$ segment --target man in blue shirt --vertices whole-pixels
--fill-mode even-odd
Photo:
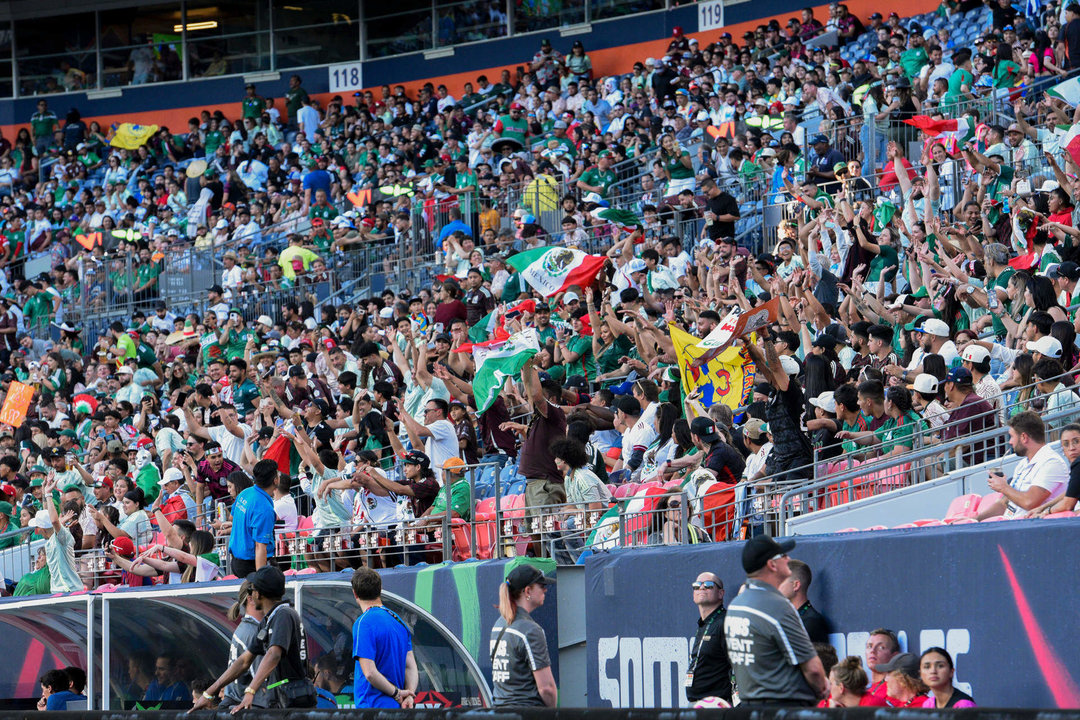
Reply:
[[[62,711],[69,709],[67,703],[71,703],[71,710],[86,709],[86,696],[72,691],[70,687],[70,677],[63,669],[54,669],[46,672],[39,680],[42,690],[42,697],[40,701],[44,701],[44,708],[39,700],[39,710]]]
[[[191,692],[174,674],[174,660],[166,655],[161,655],[156,658],[154,675],[154,679],[147,688],[144,697],[144,701],[182,702],[191,703]]]
[[[231,572],[238,577],[244,577],[267,564],[274,551],[274,525],[276,516],[269,490],[274,486],[279,472],[277,464],[271,460],[263,460],[255,464],[253,471],[254,485],[242,491],[237,497],[232,510],[232,525],[228,547],[231,558]]]
[[[304,174],[302,180],[302,186],[305,196],[305,203],[309,205],[313,204],[316,191],[323,190],[329,198],[331,192],[331,188],[333,181],[333,176],[327,169],[329,160],[325,156],[321,156],[316,159],[316,168]]]
[[[412,648],[410,630],[399,616],[384,606],[381,600],[382,584],[378,571],[362,566],[353,573],[351,583],[355,599],[361,610],[361,615],[353,625],[353,657],[356,662],[354,674],[355,704],[356,708],[413,708],[418,684],[418,671]]]
[[[441,248],[446,238],[453,233],[459,231],[463,233],[466,237],[473,238],[473,233],[472,228],[461,220],[461,211],[456,207],[449,210],[448,215],[450,221],[442,227],[439,236],[439,245]]]

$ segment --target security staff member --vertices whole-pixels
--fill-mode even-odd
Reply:
[[[821,662],[795,609],[778,588],[791,574],[787,553],[796,545],[793,540],[778,542],[766,534],[750,539],[743,548],[742,561],[747,580],[740,594],[729,606],[724,622],[726,642],[742,705],[774,705],[811,706],[828,693],[828,681]]]
[[[730,703],[732,698],[731,671],[723,629],[725,616],[723,583],[715,573],[702,572],[692,584],[694,602],[697,606],[700,614],[696,636],[691,648],[685,690],[687,700],[692,703],[707,697],[720,697]]]

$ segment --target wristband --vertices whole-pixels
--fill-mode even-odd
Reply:
[[[215,696],[210,694],[209,693],[204,691],[202,694],[202,697],[208,700],[213,700]]]
[[[394,691],[394,693],[392,697],[394,700],[397,700],[400,694],[400,689],[395,686]]]

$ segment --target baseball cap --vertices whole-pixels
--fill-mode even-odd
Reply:
[[[130,558],[134,557],[136,550],[133,541],[128,537],[121,537],[113,539],[111,546],[117,555],[126,558]]]
[[[1059,277],[1063,277],[1070,280],[1076,280],[1080,279],[1080,265],[1071,261],[1066,261],[1059,264],[1056,274]]]
[[[268,327],[273,327],[273,321],[269,316],[265,315],[260,315],[257,319],[257,324],[262,324]]]
[[[172,482],[182,482],[184,478],[181,470],[172,466],[171,468],[166,469],[162,477],[159,482],[160,487]]]
[[[981,345],[971,344],[962,352],[962,360],[978,364],[986,361],[990,356],[990,351]]]
[[[247,580],[251,583],[252,587],[263,595],[274,598],[279,598],[284,596],[285,592],[285,577],[281,570],[271,565],[267,565],[248,575]]]
[[[782,368],[787,375],[798,375],[799,371],[800,371],[798,363],[793,357],[786,355],[780,356],[780,359]]]
[[[289,367],[288,376],[291,377],[306,377],[307,375],[306,371],[302,367],[298,365],[294,365]]]
[[[402,460],[404,464],[414,464],[419,465],[425,469],[430,467],[430,458],[424,453],[413,449],[405,454]]]
[[[563,295],[562,300],[564,304],[568,304],[575,301],[580,301],[580,298],[577,293],[572,292],[568,292]]]
[[[758,418],[751,418],[742,425],[743,436],[755,442],[763,438],[768,433],[767,425],[764,421]]]
[[[889,662],[875,665],[873,669],[877,672],[886,673],[894,671],[899,671],[913,678],[920,678],[918,657],[911,653],[900,653],[891,658]]]
[[[459,457],[451,457],[444,462],[442,468],[444,471],[448,471],[460,469],[463,471],[467,464]]]
[[[1042,355],[1050,358],[1059,359],[1062,354],[1062,346],[1059,340],[1051,336],[1044,336],[1033,342],[1030,341],[1026,343],[1026,349],[1032,352],[1036,352]]]
[[[952,368],[948,373],[945,381],[960,384],[971,384],[973,380],[971,372],[965,368],[960,367],[956,368]]]
[[[930,318],[923,322],[921,329],[923,333],[947,338],[950,334],[949,327],[944,321],[936,318]]]
[[[311,401],[310,405],[316,407],[324,417],[329,416],[329,408],[328,404],[324,400],[316,398]]]
[[[647,268],[645,261],[639,258],[634,258],[627,263],[627,273],[644,272],[648,269]]]
[[[699,417],[692,420],[690,427],[691,434],[699,436],[702,441],[710,443],[717,441],[720,437],[716,430],[715,425],[711,418],[705,417]]]
[[[48,510],[39,510],[29,522],[28,527],[39,529],[48,529],[52,528],[52,522]]]
[[[827,136],[823,134],[819,133],[811,138],[810,143],[811,145],[815,144],[824,143],[828,143],[829,141]]]
[[[94,483],[92,487],[96,488],[106,487],[112,490],[113,486],[113,481],[107,476],[99,476]]]
[[[938,392],[939,382],[936,376],[926,373],[922,373],[917,375],[913,383],[909,384],[908,388],[927,395],[935,394]]]
[[[509,572],[505,581],[511,592],[517,593],[520,592],[530,585],[535,584],[540,584],[545,586],[554,584],[557,580],[548,577],[536,566],[526,563],[522,563]]]
[[[823,410],[829,413],[836,413],[836,404],[833,391],[827,391],[820,394],[816,397],[809,400],[810,404]]]
[[[777,556],[786,554],[792,550],[796,544],[794,540],[777,541],[769,535],[759,535],[748,541],[742,551],[742,563],[744,571],[749,575],[763,568],[769,560]]]

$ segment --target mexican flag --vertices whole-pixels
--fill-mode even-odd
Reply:
[[[1072,107],[1076,107],[1080,102],[1080,76],[1076,76],[1056,85],[1045,92],[1049,95],[1055,97],[1065,102]]]
[[[510,336],[503,342],[486,346],[474,346],[473,354],[477,369],[473,384],[474,395],[478,413],[484,412],[494,403],[506,379],[518,375],[527,360],[539,352],[539,338],[535,328],[528,328]]]
[[[607,260],[604,256],[589,255],[580,250],[562,247],[541,247],[519,253],[509,258],[506,263],[515,271],[519,272],[526,282],[545,297],[549,297],[566,290],[573,285],[586,286],[596,278]]]
[[[595,218],[616,225],[622,230],[629,233],[641,228],[643,223],[633,211],[601,207],[593,210],[590,214]]]
[[[875,209],[873,213],[874,219],[873,228],[873,232],[880,233],[891,221],[898,209],[894,204],[882,197],[878,197]]]
[[[902,121],[919,129],[929,136],[934,137],[940,136],[951,137],[961,146],[975,137],[975,123],[967,116],[956,119],[947,119],[935,120],[929,116],[923,115],[918,115]]]
[[[1074,124],[1061,141],[1061,146],[1067,151],[1074,162],[1080,165],[1080,124]]]
[[[482,343],[494,336],[498,328],[504,327],[506,315],[524,312],[534,313],[536,309],[536,300],[526,300],[508,308],[500,306],[482,318],[470,328],[468,334],[472,343]]]

